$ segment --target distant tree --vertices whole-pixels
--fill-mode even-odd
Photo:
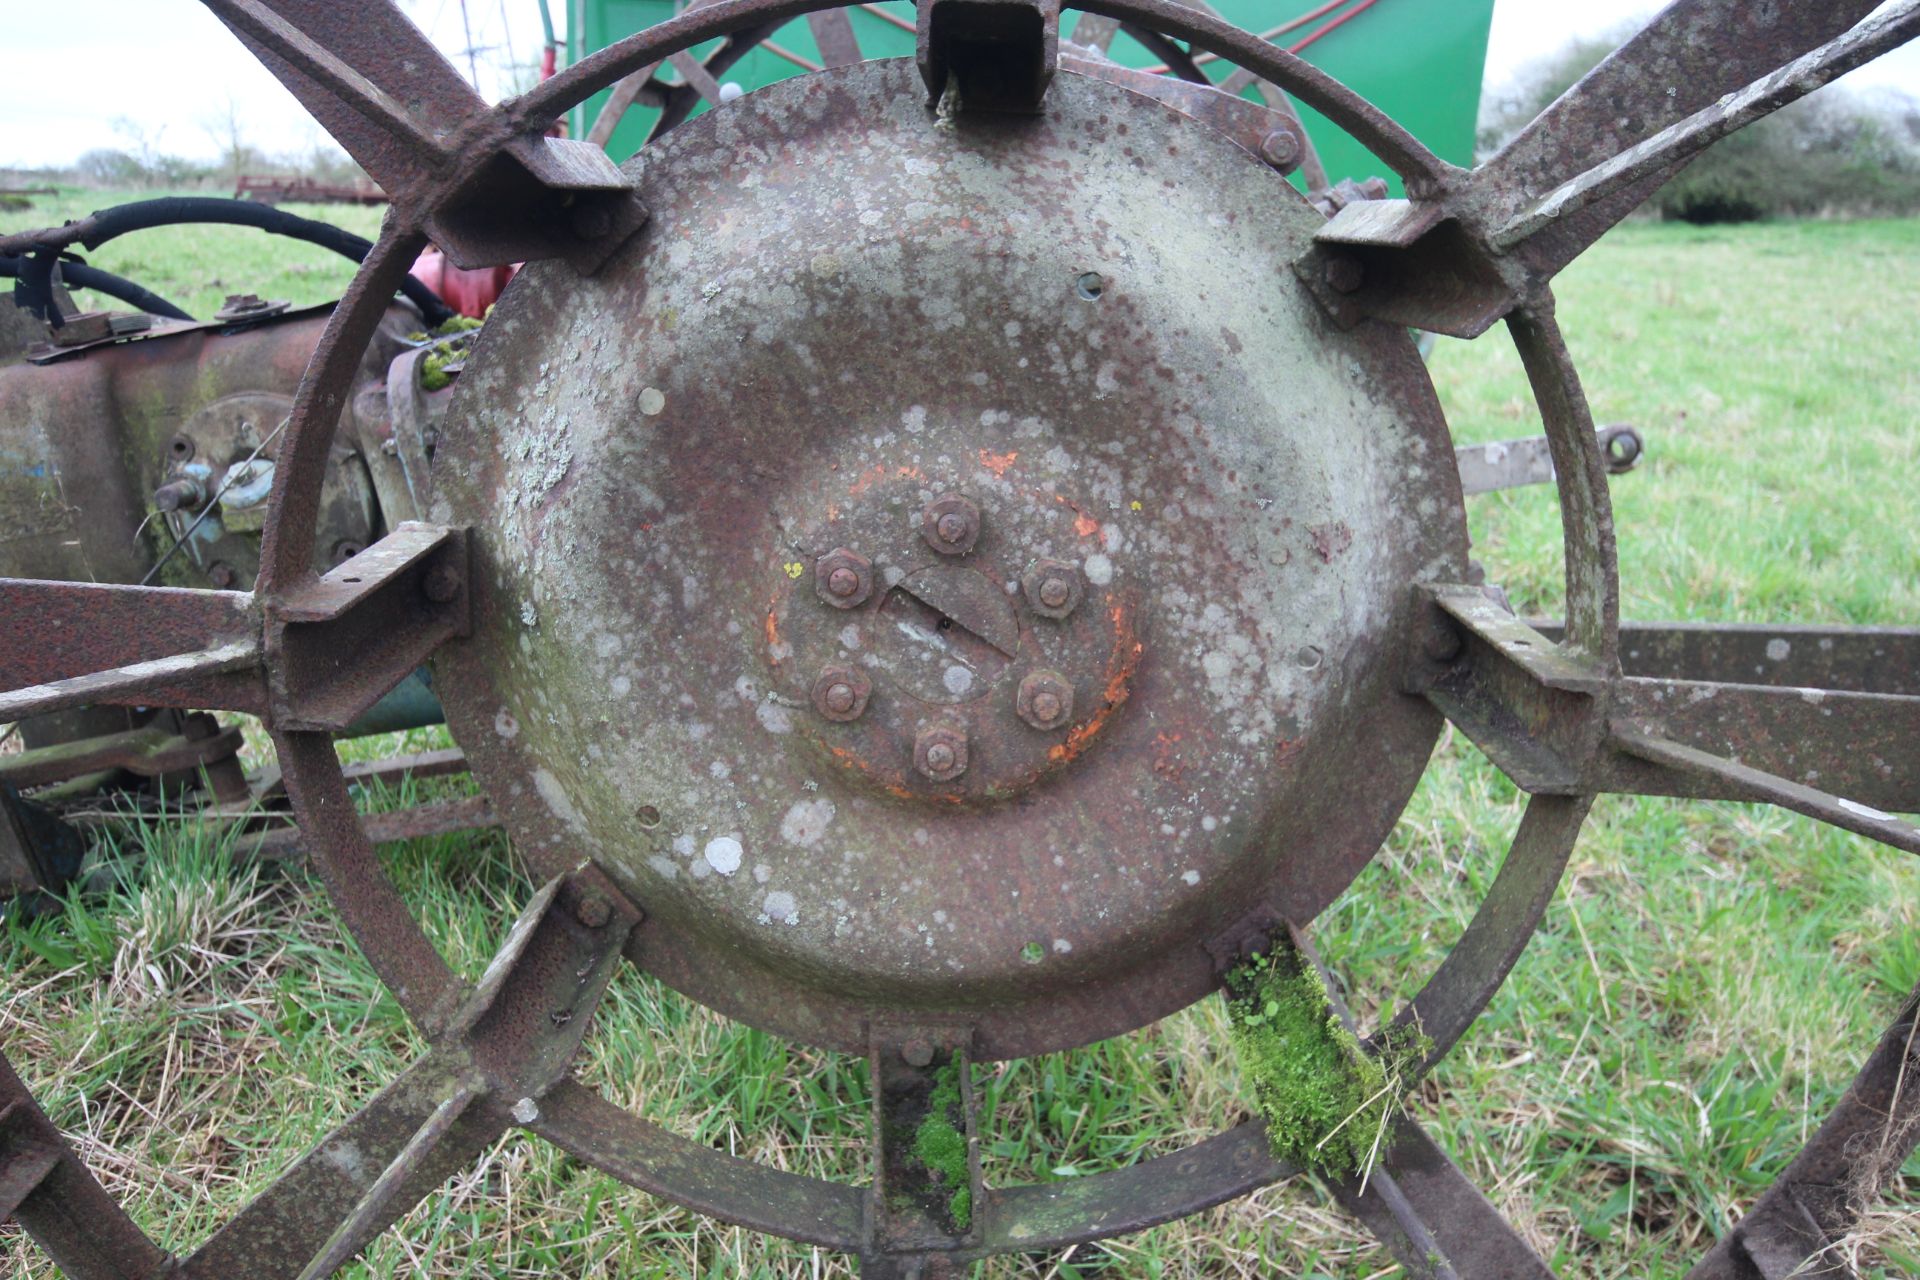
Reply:
[[[1898,214],[1920,212],[1920,103],[1903,96],[1877,103],[1842,86],[1829,86],[1720,141],[1677,174],[1647,204],[1663,218],[1703,223],[1743,221],[1779,216]],[[1582,39],[1528,68],[1509,88],[1489,95],[1483,104],[1478,145],[1484,155],[1497,150],[1618,46],[1619,38]]]
[[[94,186],[119,187],[139,185],[147,181],[147,171],[136,157],[122,150],[102,148],[90,150],[82,154],[75,163],[74,172],[81,182]]]
[[[220,152],[219,166],[227,182],[236,185],[241,174],[251,167],[259,167],[262,155],[245,141],[241,109],[232,95],[228,93],[222,106],[201,119],[201,126]]]

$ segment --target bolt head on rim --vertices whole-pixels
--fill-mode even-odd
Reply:
[[[950,723],[939,723],[924,728],[916,739],[914,755],[915,767],[930,780],[937,782],[951,781],[965,773],[968,765],[968,738],[964,727]]]
[[[1042,558],[1034,561],[1021,576],[1022,592],[1031,610],[1043,618],[1064,619],[1075,610],[1083,594],[1082,575],[1077,565],[1060,559]]]
[[[829,721],[844,723],[856,720],[865,712],[872,689],[871,682],[866,675],[852,666],[837,664],[824,668],[813,686],[812,699],[817,712]]]
[[[840,609],[854,609],[869,599],[872,588],[872,563],[863,555],[847,547],[838,547],[818,559],[815,564],[815,585],[820,598],[831,606]]]
[[[947,556],[960,556],[972,551],[981,533],[981,513],[979,507],[967,497],[957,494],[943,494],[929,501],[922,512],[921,525],[926,541],[936,551]]]
[[[1034,729],[1053,730],[1062,727],[1072,718],[1075,691],[1070,681],[1058,671],[1038,670],[1026,675],[1018,686],[1016,708],[1018,716]]]

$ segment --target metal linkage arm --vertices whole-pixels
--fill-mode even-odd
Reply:
[[[9,691],[0,694],[0,723],[86,703],[236,710],[258,713],[264,706],[258,612],[249,594],[0,578],[0,681]]]
[[[1920,811],[1920,774],[1912,747],[1920,738],[1920,696],[1810,687],[1779,687],[1710,680],[1617,676],[1508,614],[1475,587],[1434,587],[1427,594],[1444,616],[1409,684],[1431,700],[1526,791],[1570,795],[1602,791],[1772,803],[1919,854],[1920,832],[1888,810]],[[1850,646],[1904,644],[1905,632],[1855,638]],[[1904,688],[1911,671],[1888,674]],[[1697,628],[1688,638],[1696,648],[1706,644]],[[1790,647],[1790,642],[1772,636],[1764,644]],[[1751,630],[1735,636],[1750,648]]]

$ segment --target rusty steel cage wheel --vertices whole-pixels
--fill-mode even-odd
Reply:
[[[1816,628],[1638,627],[1625,669],[1605,462],[1546,287],[1550,278],[1702,147],[1920,31],[1920,4],[1677,2],[1479,169],[1457,170],[1312,66],[1175,0],[1088,0],[1099,30],[1126,23],[1177,54],[1215,53],[1351,132],[1403,180],[1407,198],[1357,201],[1322,219],[1210,105],[1075,67],[1058,53],[1056,0],[922,0],[918,64],[861,63],[844,15],[822,0],[722,0],[598,52],[522,97],[488,108],[390,3],[206,0],[394,198],[382,235],[326,329],[288,425],[254,593],[0,582],[1,719],[91,702],[244,710],[266,718],[313,862],[351,935],[431,1047],[194,1253],[174,1260],[113,1204],[11,1070],[0,1063],[0,1202],[73,1277],[324,1276],[514,1125],[635,1186],[732,1222],[858,1255],[869,1275],[944,1275],[992,1253],[1054,1249],[1191,1214],[1290,1174],[1255,1122],[1122,1170],[1049,1185],[982,1186],[969,1062],[1059,1050],[1146,1024],[1214,990],[1238,958],[1302,931],[1374,855],[1451,721],[1531,796],[1508,856],[1465,935],[1391,1025],[1418,1025],[1439,1060],[1485,1007],[1539,924],[1596,793],[1765,800],[1914,853],[1915,761],[1920,633]],[[871,1187],[805,1179],[710,1150],[623,1112],[571,1076],[569,1064],[621,956],[726,1014],[811,1043],[869,1054],[875,1096]],[[353,808],[330,735],[430,656],[458,739],[541,886],[476,984],[453,975],[384,874]],[[411,524],[321,577],[310,568],[320,479],[346,386],[390,296],[429,235],[466,266],[525,260],[463,374],[435,465],[434,524]],[[1464,511],[1445,424],[1405,326],[1473,338],[1505,319],[1550,437],[1565,531],[1565,629],[1534,630],[1467,582]],[[1783,1277],[1822,1253],[1862,1209],[1849,1187],[1902,1161],[1917,1137],[1911,1001],[1834,1112],[1694,1274]],[[1417,1276],[1545,1276],[1549,1272],[1410,1116],[1399,1115],[1370,1179],[1331,1185]],[[543,137],[548,123],[601,88],[648,92],[654,68],[714,38],[738,47],[805,16],[834,65],[684,122],[618,169],[592,144]],[[901,1134],[943,1104],[966,1148],[965,1186],[940,1181]]]

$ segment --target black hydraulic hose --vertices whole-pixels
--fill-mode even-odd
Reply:
[[[61,265],[62,282],[72,288],[96,291],[146,313],[176,320],[191,321],[195,318],[170,301],[121,276],[79,262],[63,261]],[[0,279],[14,278],[20,273],[19,257],[0,255]]]
[[[295,215],[271,206],[234,199],[206,197],[165,197],[121,205],[92,214],[83,224],[84,233],[72,238],[91,250],[128,232],[181,224],[221,224],[247,226],[320,246],[361,263],[373,247],[370,241],[331,224]],[[16,281],[15,300],[51,320],[51,280],[56,246],[23,255]],[[429,328],[439,326],[456,313],[425,283],[409,275],[399,290],[420,309]]]

